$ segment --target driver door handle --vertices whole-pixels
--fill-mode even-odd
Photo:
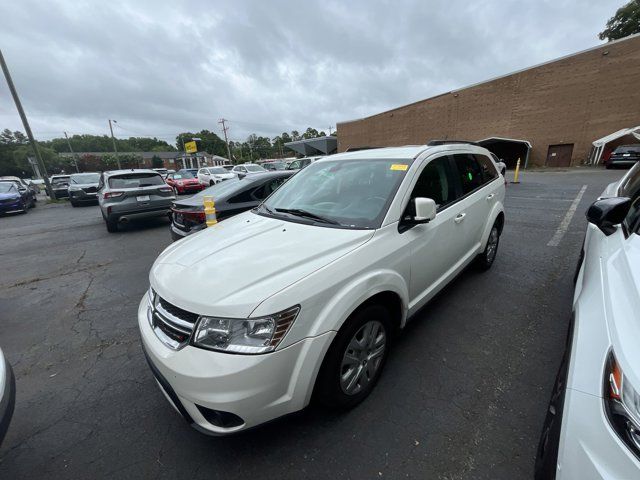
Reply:
[[[466,213],[460,213],[454,218],[454,222],[458,224],[462,222],[464,219],[466,215]]]
[[[490,194],[486,197],[487,201],[493,200],[492,199],[496,196],[494,195],[496,194],[492,193]]]

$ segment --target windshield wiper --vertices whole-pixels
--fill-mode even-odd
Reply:
[[[307,211],[302,209],[297,209],[278,208],[274,209],[278,212],[285,213],[292,215],[301,217],[305,217],[311,219],[324,223],[336,225],[340,225],[340,223],[334,220],[323,217]]]

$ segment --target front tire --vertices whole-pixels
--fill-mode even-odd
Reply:
[[[490,269],[494,262],[496,257],[499,244],[500,234],[500,230],[497,222],[495,222],[492,228],[484,251],[478,256],[477,261],[478,268],[483,271]]]
[[[391,333],[391,317],[388,309],[373,303],[357,311],[349,318],[338,333],[326,355],[317,379],[314,394],[317,400],[325,406],[337,409],[346,410],[354,407],[364,400],[374,388],[381,374],[387,355]]]
[[[214,186],[215,184],[215,182],[211,180],[209,183],[209,186]]]

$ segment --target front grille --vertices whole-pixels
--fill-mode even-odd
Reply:
[[[86,193],[96,193],[97,191],[97,187],[88,187],[86,188],[82,188],[82,190]]]
[[[186,346],[193,331],[199,315],[184,310],[170,303],[163,299],[158,295],[154,293],[151,312],[150,310],[150,321],[155,333],[164,344],[173,349],[178,350]]]

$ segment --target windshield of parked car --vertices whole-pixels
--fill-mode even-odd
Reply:
[[[109,178],[109,184],[110,188],[135,188],[158,185],[161,185],[165,183],[161,176],[155,173],[133,173],[124,175],[116,176]]]
[[[244,165],[244,166],[248,172],[262,172],[266,171],[264,168],[258,165],[254,165],[248,164],[250,165]]]
[[[295,175],[264,202],[259,211],[262,214],[327,226],[370,229],[379,227],[395,194],[409,167],[411,160],[360,159],[315,162]]]
[[[631,153],[640,153],[640,145],[622,145],[617,147],[614,151],[614,153],[618,154]]]
[[[272,162],[268,164],[265,164],[265,168],[269,169],[270,170],[283,170],[286,168],[284,163],[282,162]]]
[[[173,174],[172,178],[176,180],[192,179],[196,177],[190,172],[186,171],[182,172]]]
[[[69,184],[69,177],[54,177],[56,178],[52,178],[51,183],[55,185],[56,184]]]
[[[215,200],[223,196],[226,196],[233,192],[240,190],[250,183],[247,179],[240,179],[236,177],[221,182],[203,190],[190,198],[201,198],[205,196],[213,196]]]
[[[84,173],[82,174],[75,174],[70,176],[71,183],[78,184],[90,184],[99,182],[100,174],[96,173]]]
[[[14,183],[10,182],[0,182],[0,193],[10,193],[17,192],[17,188]]]
[[[209,172],[212,174],[227,174],[228,172],[225,168],[221,167],[217,167],[213,168],[209,168]]]

